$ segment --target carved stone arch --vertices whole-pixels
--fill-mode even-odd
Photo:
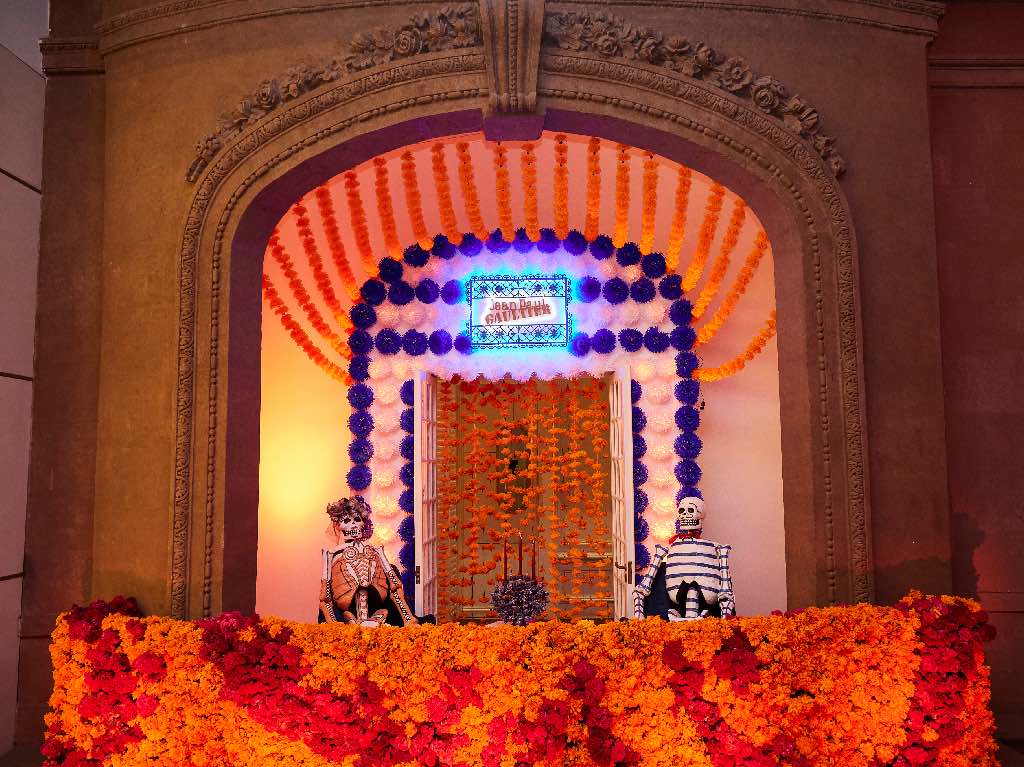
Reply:
[[[483,53],[462,51],[430,55],[370,71],[299,98],[255,123],[219,153],[199,179],[181,245],[176,457],[171,574],[171,612],[178,616],[254,607],[255,593],[256,512],[258,479],[260,283],[262,257],[270,230],[295,199],[328,178],[375,155],[428,138],[481,129],[489,98]],[[547,52],[539,59],[538,100],[545,127],[621,140],[683,162],[723,183],[746,199],[766,226],[776,254],[788,586],[790,605],[871,599],[872,589],[854,236],[847,204],[830,170],[813,146],[743,101],[699,81],[642,64]]]

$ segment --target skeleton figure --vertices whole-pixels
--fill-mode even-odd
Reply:
[[[400,579],[388,561],[382,549],[370,545],[365,541],[371,534],[370,509],[361,497],[355,496],[328,505],[327,513],[331,520],[331,531],[345,542],[339,549],[323,549],[323,565],[319,604],[320,610],[319,622],[344,622],[374,627],[387,623],[398,626],[415,624],[419,622],[407,605]]]
[[[677,509],[676,534],[669,541],[669,546],[657,545],[651,566],[634,591],[634,614],[636,618],[659,614],[671,621],[690,620],[710,616],[722,617],[735,615],[735,605],[728,559],[730,546],[702,538],[702,523],[705,516],[703,499],[687,496],[680,500]]]

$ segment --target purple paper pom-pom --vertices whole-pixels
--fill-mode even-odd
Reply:
[[[642,571],[651,565],[651,557],[650,552],[646,546],[641,543],[635,543],[635,566],[637,571]]]
[[[399,497],[398,505],[401,510],[407,514],[412,514],[414,510],[414,493],[412,489],[407,489],[402,491]]]
[[[403,350],[408,354],[412,356],[421,356],[428,350],[428,341],[427,336],[423,333],[414,329],[411,329],[404,334],[402,344]]]
[[[638,246],[632,242],[628,242],[618,249],[616,256],[616,260],[621,266],[626,267],[634,265],[640,262],[641,258],[641,254]]]
[[[587,242],[585,237],[577,230],[571,230],[563,242],[563,246],[566,251],[572,255],[578,256],[584,253],[587,247]]]
[[[403,485],[411,488],[414,483],[415,476],[414,463],[404,463],[399,471],[399,478]]]
[[[590,244],[590,251],[592,256],[598,260],[603,260],[609,258],[615,250],[614,245],[610,237],[606,235],[598,235]]]
[[[497,583],[490,596],[492,606],[501,621],[507,624],[518,626],[525,626],[537,618],[547,609],[549,602],[549,591],[543,583],[524,575],[513,575]]]
[[[677,375],[681,378],[690,378],[693,372],[699,365],[699,359],[696,354],[691,351],[682,351],[677,354],[675,358]]]
[[[407,433],[412,434],[414,431],[414,411],[412,407],[403,410],[400,415],[399,424],[401,429]]]
[[[349,388],[347,396],[348,401],[352,407],[358,410],[364,410],[370,407],[374,399],[374,392],[369,386],[359,383]]]
[[[363,355],[367,354],[373,349],[374,343],[373,337],[366,330],[356,330],[349,336],[349,346],[354,355]]]
[[[677,325],[687,325],[691,323],[692,319],[692,306],[688,300],[680,299],[673,302],[669,310],[669,317],[672,322]]]
[[[630,385],[631,387],[631,403],[636,404],[640,399],[642,397],[643,389],[642,385],[635,379],[631,379]]]
[[[673,348],[683,351],[691,349],[696,339],[696,333],[692,327],[688,325],[682,325],[674,327],[669,336]]]
[[[456,247],[450,242],[446,236],[439,234],[434,237],[433,244],[431,250],[434,255],[440,258],[447,260],[453,258],[456,254]]]
[[[415,529],[414,518],[411,516],[406,516],[401,522],[397,530],[397,534],[402,541],[406,543],[412,543],[415,538]]]
[[[424,266],[428,261],[430,256],[429,252],[425,250],[417,244],[413,244],[405,249],[403,256],[405,263],[412,267],[418,268]]]
[[[547,254],[555,252],[561,243],[553,229],[543,227],[540,231],[540,238],[537,243],[537,248],[539,252]]]
[[[415,443],[413,435],[405,435],[400,442],[399,452],[402,458],[408,461],[413,461],[415,453]]]
[[[602,289],[602,295],[608,302],[614,305],[623,303],[629,296],[629,287],[625,281],[617,277],[613,277],[605,283]]]
[[[634,459],[641,459],[646,455],[648,447],[645,439],[639,434],[633,434],[633,455]]]
[[[699,455],[702,449],[702,442],[700,438],[692,432],[684,432],[677,437],[674,443],[674,450],[681,458],[690,459],[696,459]]]
[[[430,350],[434,355],[441,356],[447,354],[452,348],[452,339],[450,334],[444,330],[437,330],[431,333],[428,341]]]
[[[647,424],[647,418],[642,408],[634,405],[632,408],[632,429],[634,433],[641,433]]]
[[[650,253],[642,258],[641,263],[642,270],[645,276],[651,279],[656,279],[660,278],[665,274],[667,267],[665,257],[660,253]]]
[[[357,437],[366,437],[370,434],[374,427],[374,421],[372,415],[367,411],[357,411],[350,414],[348,421],[350,432]]]
[[[400,387],[399,395],[402,403],[409,407],[413,407],[414,403],[414,384],[412,380],[406,380]]]
[[[635,460],[633,467],[633,472],[634,486],[640,486],[646,483],[649,477],[649,472],[645,464]]]
[[[403,274],[403,265],[398,261],[389,257],[385,257],[379,261],[379,269],[380,279],[387,283],[394,283],[401,279]]]
[[[680,275],[676,274],[672,274],[667,276],[660,280],[658,288],[660,294],[664,299],[672,301],[679,299],[682,295],[682,279]]]
[[[580,332],[574,335],[570,343],[570,350],[572,354],[578,357],[584,357],[589,353],[591,345],[590,337],[585,333]]]
[[[700,382],[693,379],[681,379],[675,386],[674,391],[675,397],[679,402],[690,405],[694,405],[698,400],[700,392]]]
[[[513,249],[520,253],[526,253],[533,249],[534,245],[533,241],[530,240],[524,228],[517,228],[512,244]]]
[[[374,305],[379,305],[385,300],[387,293],[386,285],[382,281],[374,279],[370,279],[363,284],[360,290],[361,297],[367,304]]]
[[[678,428],[683,431],[695,431],[699,428],[700,420],[699,410],[691,406],[684,405],[675,410],[675,422]]]
[[[641,277],[633,282],[630,287],[630,295],[633,300],[638,303],[647,303],[654,299],[657,293],[655,284],[650,280],[644,277]]]
[[[636,352],[642,348],[644,339],[643,334],[637,330],[632,328],[628,328],[620,331],[618,336],[619,342],[623,349],[628,352]]]
[[[400,280],[391,284],[388,290],[388,298],[390,302],[396,305],[405,305],[411,302],[415,296],[415,292],[411,285],[404,281]]]
[[[584,303],[590,303],[597,299],[601,293],[601,282],[593,276],[585,276],[580,280],[579,289],[580,300]]]
[[[454,348],[461,354],[470,354],[472,347],[471,341],[468,335],[464,333],[459,333],[455,338],[453,344]]]
[[[676,494],[675,499],[677,503],[685,497],[696,497],[703,500],[704,498],[700,490],[693,486],[684,486]]]
[[[357,465],[350,468],[346,476],[347,484],[355,490],[360,491],[366,489],[370,484],[372,477],[372,473],[369,467],[364,465]]]
[[[702,475],[701,469],[695,461],[689,459],[685,459],[680,461],[675,465],[674,472],[677,479],[682,485],[690,486],[695,485],[699,482]]]
[[[375,343],[377,349],[381,354],[388,355],[394,355],[401,349],[402,337],[397,331],[389,328],[385,328],[378,332],[376,336]]]
[[[647,349],[654,353],[659,353],[666,350],[669,346],[670,342],[668,335],[653,326],[644,334],[644,344]]]
[[[440,290],[436,282],[431,279],[427,278],[419,282],[415,290],[416,297],[421,303],[428,304],[434,303],[439,298]]]
[[[376,313],[372,306],[366,303],[361,302],[355,304],[350,311],[350,317],[354,326],[360,329],[365,329],[370,327],[376,323],[377,318]]]
[[[636,543],[641,543],[647,539],[649,535],[649,522],[642,516],[638,516],[634,522],[634,539]]]
[[[596,353],[603,354],[609,354],[615,349],[616,343],[616,338],[614,333],[608,329],[600,329],[593,334],[591,341],[591,347]]]
[[[501,254],[507,252],[511,247],[511,243],[505,240],[501,229],[495,229],[488,238],[487,242],[487,246],[490,251],[497,254]]]
[[[479,254],[483,248],[483,242],[472,233],[466,233],[463,237],[462,241],[458,247],[459,252],[464,256],[469,257],[473,257]]]
[[[369,377],[369,368],[370,358],[364,354],[360,354],[352,357],[349,363],[348,370],[349,373],[355,381],[366,381]]]
[[[462,298],[462,290],[461,283],[457,280],[452,279],[446,282],[441,289],[441,298],[445,304],[453,305],[459,302]]]
[[[634,510],[636,514],[642,514],[649,504],[649,498],[646,492],[641,488],[634,488]]]
[[[399,552],[399,561],[402,567],[408,571],[412,571],[415,565],[415,548],[412,543],[406,543],[401,548]],[[406,594],[415,594],[414,590],[406,589]]]
[[[368,439],[362,438],[357,438],[351,442],[348,448],[348,454],[353,464],[365,464],[371,459],[374,453],[374,449],[372,444]]]

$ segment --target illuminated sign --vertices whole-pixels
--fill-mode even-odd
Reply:
[[[571,324],[568,303],[571,292],[569,278],[562,276],[475,276],[469,279],[467,293],[470,305],[469,335],[474,349],[501,348],[565,347],[569,343]]]

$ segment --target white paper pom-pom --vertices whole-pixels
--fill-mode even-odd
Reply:
[[[656,371],[655,367],[652,363],[644,361],[635,365],[633,369],[633,377],[642,384],[650,381],[654,376]]]
[[[373,413],[374,421],[374,430],[384,434],[393,434],[399,427],[399,412],[395,409],[391,409],[384,411],[376,411]]]
[[[376,308],[377,324],[383,327],[393,327],[398,323],[399,317],[399,312],[397,307],[389,303],[385,303]]]
[[[656,541],[661,542],[667,541],[674,533],[674,523],[672,522],[663,521],[655,524],[651,527],[652,534]]]
[[[396,500],[389,496],[381,496],[371,504],[372,512],[372,516],[386,519],[396,516],[400,510]]]
[[[628,327],[632,327],[637,325],[639,321],[641,313],[641,309],[636,303],[628,302],[620,307],[620,320],[623,325]]]
[[[379,440],[374,443],[374,455],[373,460],[382,464],[387,464],[394,460],[397,455],[397,451],[393,439]]]
[[[631,284],[642,276],[642,270],[640,264],[635,264],[623,268],[620,275],[626,282]]]
[[[671,471],[660,471],[654,473],[653,482],[661,488],[666,488],[671,486],[675,481],[674,473]]]
[[[379,358],[372,358],[368,366],[369,377],[373,381],[384,381],[391,375],[391,365],[387,360]],[[377,393],[375,388],[375,394]]]
[[[661,497],[654,503],[654,509],[657,515],[661,517],[674,514],[676,511],[676,507],[673,499],[669,497]]]
[[[423,305],[416,301],[414,301],[402,308],[399,314],[399,320],[402,325],[411,328],[415,328],[419,329],[424,318]]]
[[[659,415],[649,419],[649,424],[652,429],[657,432],[662,433],[669,431],[675,427],[674,419],[672,416],[664,415]]]
[[[672,446],[666,443],[661,443],[649,447],[647,455],[651,462],[656,461],[667,461],[672,459],[674,452]]]
[[[394,375],[403,381],[408,380],[414,369],[413,365],[404,354],[397,355],[392,365],[392,370]]]
[[[370,541],[371,545],[381,546],[386,544],[393,540],[395,536],[395,532],[390,526],[384,525],[374,525],[373,532]]]
[[[605,281],[617,275],[618,271],[618,266],[614,259],[604,259],[598,263],[598,270],[601,276]]]
[[[677,378],[674,356],[667,353],[662,354],[663,359],[660,359],[657,364],[657,373],[658,377],[669,380]]]
[[[643,396],[652,402],[658,404],[664,404],[670,400],[673,396],[673,391],[667,385],[658,383],[649,386],[644,389]]]
[[[662,301],[657,299],[644,305],[643,309],[643,313],[647,322],[654,326],[662,324],[667,321],[667,309],[666,304]]]
[[[379,401],[383,405],[393,405],[398,399],[399,395],[396,387],[386,385],[384,386],[375,387],[375,401]]]

